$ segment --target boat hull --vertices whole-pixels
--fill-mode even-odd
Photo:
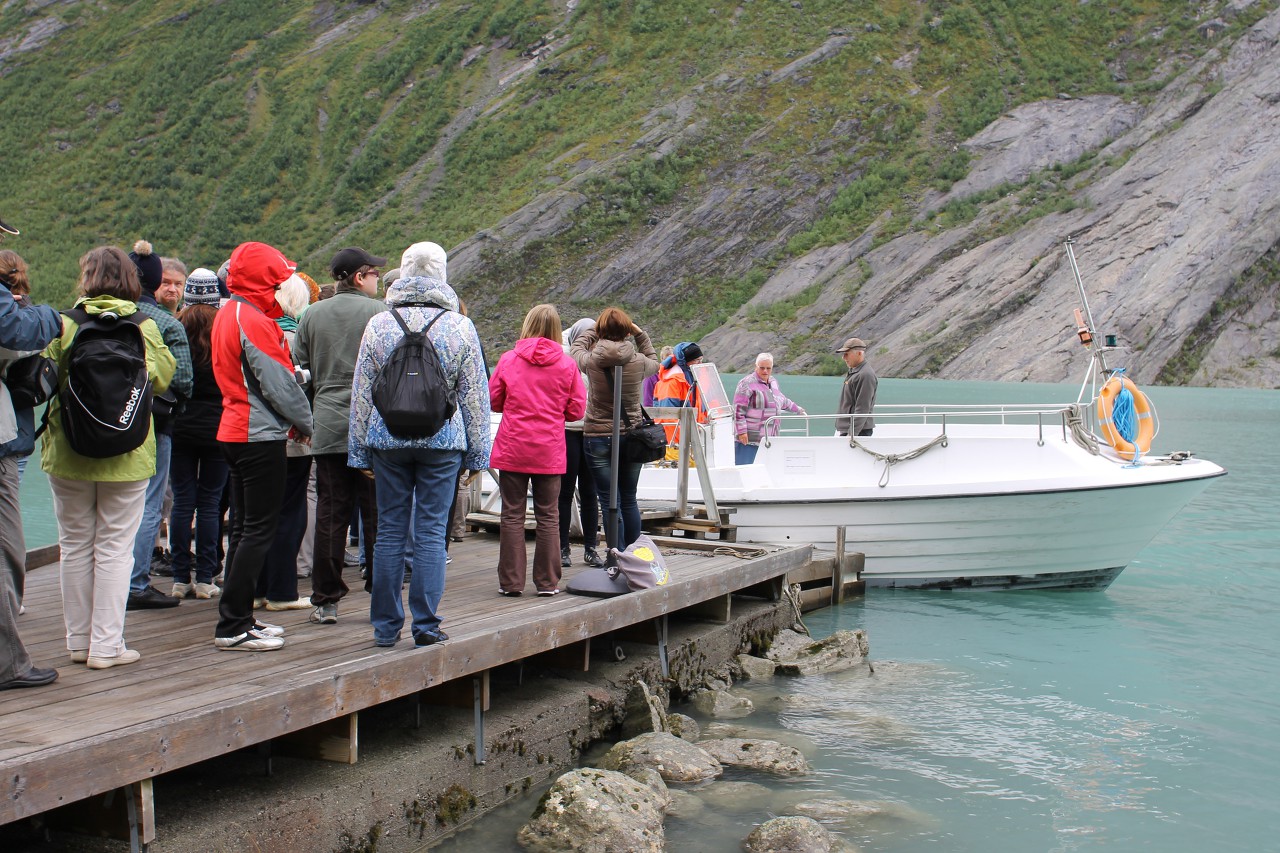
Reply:
[[[871,586],[923,589],[1105,588],[1212,479],[1225,473],[1218,465],[1197,458],[1179,462],[1152,458],[1139,467],[1089,453],[1073,442],[1036,428],[990,425],[949,428],[947,444],[938,444],[917,457],[887,466],[883,456],[905,454],[937,435],[937,428],[901,426],[851,448],[847,440],[830,437],[784,438],[761,450],[754,465],[713,467],[706,471],[720,509],[729,511],[740,542],[811,545],[834,549],[837,528],[845,529],[845,550],[866,555],[862,578]],[[673,495],[674,472],[646,471],[640,482],[642,499]],[[689,487],[691,500],[702,496],[695,479]]]

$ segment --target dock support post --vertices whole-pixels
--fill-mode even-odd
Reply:
[[[664,680],[669,679],[670,675],[668,652],[668,615],[664,614],[655,621],[655,626],[657,633],[657,642],[661,673]]]
[[[475,729],[474,740],[475,764],[480,766],[485,764],[485,746],[484,723],[485,718],[484,685],[484,678],[477,676],[472,679],[473,683],[474,725]]]
[[[96,837],[107,837],[128,841],[131,853],[146,853],[148,846],[156,837],[152,778],[148,778],[48,812],[44,816],[46,825],[51,828]]]
[[[838,526],[836,530],[835,547],[835,558],[833,562],[831,579],[832,585],[831,603],[834,605],[842,602],[844,595],[844,586],[843,573],[844,567],[847,530],[846,526]]]

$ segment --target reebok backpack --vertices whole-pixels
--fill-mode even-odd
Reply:
[[[92,458],[106,458],[127,453],[143,445],[151,429],[152,411],[152,384],[147,370],[145,341],[140,326],[147,318],[142,312],[122,317],[108,311],[94,315],[76,307],[63,313],[79,325],[68,350],[66,383],[59,392],[62,428],[71,447],[78,454]]]
[[[448,381],[435,348],[426,333],[447,310],[443,309],[419,332],[411,332],[396,308],[389,310],[404,334],[373,381],[372,401],[392,436],[404,439],[426,438],[436,434],[450,420],[457,409],[456,391]]]

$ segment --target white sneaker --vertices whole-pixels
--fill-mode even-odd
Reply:
[[[87,664],[88,668],[98,670],[110,668],[116,666],[134,663],[140,659],[140,653],[134,650],[128,649],[124,649],[119,655],[111,657],[104,657],[89,655],[87,658]]]
[[[280,601],[266,600],[264,608],[268,611],[279,611],[309,609],[312,607],[309,598],[299,598],[295,600],[285,601]]]
[[[196,585],[192,583],[185,583],[175,582],[169,594],[175,598],[182,599],[194,594]]]
[[[196,599],[211,599],[217,597],[221,594],[221,588],[213,583],[197,583],[193,585]]]
[[[274,637],[283,637],[285,633],[285,629],[281,626],[262,622],[256,620],[253,629],[267,636]]]
[[[88,650],[69,650],[68,653],[70,660],[74,663],[86,663],[88,659]]]
[[[232,637],[217,637],[214,641],[217,648],[221,650],[260,651],[266,651],[280,649],[284,644],[284,640],[277,636],[270,636],[260,631],[256,626],[245,633]]]

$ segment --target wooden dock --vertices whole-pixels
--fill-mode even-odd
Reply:
[[[60,680],[45,688],[0,692],[0,825],[90,798],[114,804],[118,831],[139,849],[155,838],[150,781],[160,774],[242,748],[270,743],[274,754],[300,754],[354,763],[358,758],[357,715],[362,709],[416,694],[425,702],[475,707],[477,762],[484,761],[484,713],[488,707],[490,669],[532,659],[581,670],[589,667],[593,639],[600,645],[631,626],[642,626],[655,640],[665,636],[666,617],[681,613],[728,621],[735,595],[779,598],[788,574],[807,566],[812,548],[739,548],[711,542],[663,542],[672,580],[664,587],[608,599],[573,596],[535,597],[531,585],[521,599],[497,595],[497,537],[481,534],[454,545],[441,612],[450,641],[417,649],[408,634],[391,650],[374,647],[368,618],[369,600],[353,567],[346,571],[353,592],[340,604],[338,625],[310,625],[307,611],[260,612],[260,618],[286,627],[286,647],[270,653],[227,653],[212,646],[218,601],[185,600],[179,608],[128,613],[126,641],[143,656],[138,664],[96,672],[69,661],[65,647],[58,573],[54,565],[30,571],[20,633],[37,666],[57,666]],[[580,571],[596,571],[579,565],[565,571],[565,583]],[[68,812],[87,813],[99,808],[84,802]]]

